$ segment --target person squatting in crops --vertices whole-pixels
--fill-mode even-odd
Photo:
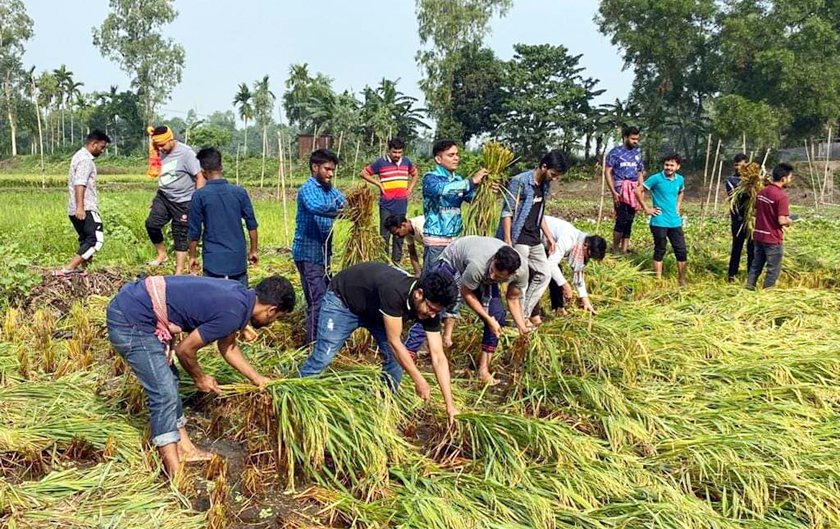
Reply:
[[[794,177],[793,167],[786,163],[780,163],[772,171],[770,184],[764,187],[758,194],[756,199],[755,226],[753,233],[754,245],[754,251],[753,262],[748,274],[747,289],[754,290],[759,277],[766,266],[766,273],[764,281],[764,288],[770,288],[774,286],[781,272],[784,249],[784,228],[792,225],[793,221],[790,215],[790,200],[784,189],[789,186]]]
[[[615,220],[612,251],[616,253],[627,253],[636,211],[641,209],[634,190],[644,182],[645,172],[643,157],[639,148],[640,130],[636,126],[624,127],[622,134],[624,143],[613,148],[608,154],[605,161],[605,174],[609,189],[613,197],[615,213]]]
[[[420,276],[422,269],[417,250],[417,244],[423,249],[423,229],[425,222],[425,217],[421,215],[407,219],[405,215],[390,215],[385,219],[384,226],[393,236],[402,239],[407,239],[407,244],[408,252],[413,271],[416,277]]]
[[[244,188],[231,184],[223,178],[222,155],[216,148],[205,148],[198,152],[197,157],[206,179],[206,185],[195,192],[191,201],[188,218],[189,258],[191,272],[198,273],[197,250],[198,241],[202,240],[202,267],[204,276],[238,281],[248,288],[248,262],[254,265],[258,264],[258,225],[252,204],[247,192]],[[250,250],[246,252],[245,238],[242,226],[243,220],[249,233]]]
[[[53,276],[64,276],[79,272],[88,266],[95,253],[101,249],[104,242],[103,224],[99,212],[98,194],[96,189],[97,171],[94,160],[104,152],[111,140],[106,134],[98,130],[93,130],[86,137],[85,145],[76,152],[71,160],[68,175],[68,187],[69,191],[68,208],[69,219],[78,237],[79,246],[77,252],[66,266],[53,272]]]
[[[589,298],[584,275],[584,269],[589,260],[601,261],[605,256],[607,244],[605,239],[596,235],[591,235],[581,231],[565,220],[550,216],[545,216],[545,222],[555,241],[554,251],[549,253],[548,258],[551,280],[547,286],[550,295],[551,309],[558,313],[565,313],[566,304],[573,299],[572,287],[563,274],[560,266],[563,261],[567,262],[572,272],[572,284],[576,288],[582,308],[593,315],[598,315]],[[539,302],[531,312],[532,323],[538,325],[541,321]],[[533,293],[539,301],[545,290]]]
[[[481,350],[478,357],[478,373],[481,380],[490,386],[496,383],[489,370],[490,360],[498,345],[499,337],[506,322],[506,313],[501,300],[500,283],[509,283],[506,292],[506,299],[514,322],[521,335],[528,334],[531,330],[523,315],[521,301],[528,284],[528,270],[522,261],[518,252],[501,240],[489,237],[467,236],[455,241],[444,250],[432,270],[449,275],[457,282],[462,300],[484,323]],[[415,354],[423,344],[423,335],[421,326],[415,325],[410,329],[405,346],[411,354]],[[460,308],[460,300],[458,305],[443,316],[454,321]]]
[[[439,314],[446,309],[452,309],[458,296],[456,281],[451,275],[438,271],[426,272],[418,279],[399,269],[380,262],[369,262],[355,265],[339,272],[332,280],[322,303],[316,342],[310,355],[299,369],[299,376],[307,377],[319,374],[329,365],[353,331],[359,328],[366,328],[377,342],[379,352],[382,357],[383,381],[393,392],[398,390],[404,370],[414,382],[417,395],[425,401],[430,397],[430,388],[402,341],[403,321],[415,321],[431,355],[432,365],[443,396],[450,421],[457,413],[451,394],[449,365],[443,349]]]
[[[150,266],[159,268],[168,258],[164,243],[163,228],[170,223],[176,258],[175,275],[185,272],[188,250],[188,213],[192,197],[196,189],[204,186],[205,178],[195,153],[190,147],[176,140],[172,130],[164,125],[155,128],[149,127],[148,131],[153,145],[160,157],[160,173],[157,177],[159,188],[152,202],[145,224],[148,235],[156,251],[156,258],[146,263]]]
[[[522,305],[523,316],[530,315],[547,287],[551,277],[548,255],[555,251],[555,240],[545,221],[545,206],[548,196],[551,182],[569,170],[569,164],[560,150],[552,150],[543,156],[535,169],[524,172],[511,179],[503,196],[500,222],[495,236],[513,247],[520,255],[524,266],[530,270],[529,281]]]
[[[680,172],[681,158],[676,154],[670,154],[663,159],[663,170],[645,179],[642,185],[636,188],[635,193],[638,201],[649,216],[649,223],[654,242],[653,269],[657,279],[661,279],[667,242],[670,241],[677,262],[679,286],[684,286],[686,282],[687,260],[687,250],[680,212],[684,196],[684,180]],[[649,207],[646,198],[646,192],[651,194],[652,203]]]
[[[397,264],[401,261],[403,254],[403,238],[395,236],[385,225],[385,220],[392,215],[406,215],[410,196],[417,183],[418,177],[417,167],[404,154],[405,142],[400,138],[393,138],[388,141],[388,154],[376,160],[364,168],[360,175],[362,179],[377,187],[380,191],[379,215],[380,221],[380,233],[384,240],[386,254],[390,255],[393,263]]]
[[[318,149],[311,153],[309,161],[311,176],[300,188],[297,195],[296,225],[292,246],[292,256],[299,274],[307,306],[305,327],[306,344],[315,342],[321,303],[330,282],[330,269],[332,257],[332,232],[334,221],[347,202],[346,197],[337,189],[332,186],[332,179],[339,160],[336,154],[327,149]]]
[[[124,285],[108,306],[106,315],[108,334],[111,345],[126,361],[144,389],[148,404],[153,444],[157,447],[167,475],[172,479],[182,462],[210,459],[212,455],[199,449],[190,441],[178,388],[179,380],[178,372],[172,364],[172,356],[177,356],[180,364],[193,379],[198,391],[219,393],[220,389],[214,377],[203,372],[196,359],[197,350],[215,341],[224,360],[259,388],[271,381],[257,372],[244,357],[237,344],[237,333],[249,323],[255,327],[265,326],[292,311],[295,303],[295,292],[290,282],[283,277],[275,276],[264,279],[252,291],[238,282],[184,275],[180,276],[153,276]],[[176,344],[172,341],[173,335],[184,331],[188,335]]]
[[[464,202],[471,202],[475,196],[477,187],[489,172],[482,168],[469,178],[464,178],[456,173],[459,163],[459,152],[456,142],[451,140],[440,140],[433,145],[433,154],[436,164],[435,170],[425,174],[422,181],[424,224],[424,241],[423,272],[430,270],[446,247],[462,234],[463,226],[461,207]],[[444,347],[451,347],[454,319],[444,318]]]
[[[739,270],[743,250],[746,242],[747,265],[745,269],[749,272],[753,259],[753,241],[746,223],[746,213],[748,195],[743,193],[737,202],[733,202],[733,195],[741,183],[740,169],[748,163],[748,157],[743,153],[739,153],[733,158],[734,174],[728,177],[725,183],[725,188],[730,201],[730,219],[732,242],[727,277],[728,282],[733,283]]]

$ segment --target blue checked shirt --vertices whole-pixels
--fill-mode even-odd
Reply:
[[[293,261],[303,261],[326,266],[330,264],[332,252],[332,228],[335,218],[346,203],[346,198],[337,188],[326,189],[315,177],[311,177],[300,188],[297,197],[296,227],[292,247]]]
[[[530,170],[513,177],[507,187],[507,191],[503,192],[504,197],[501,218],[512,217],[511,226],[511,240],[514,245],[518,239],[532,208],[536,206],[534,202],[537,185],[534,175],[534,171]],[[542,220],[545,205],[549,192],[549,182],[545,179],[542,184],[543,200],[537,207],[541,208],[538,225],[539,226]],[[504,232],[500,221],[496,235],[499,239],[504,240]]]

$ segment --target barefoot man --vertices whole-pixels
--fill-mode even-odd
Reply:
[[[157,447],[166,473],[170,479],[175,476],[182,462],[208,459],[212,455],[196,448],[189,439],[178,389],[178,374],[171,362],[173,355],[177,356],[180,364],[194,380],[198,391],[219,393],[220,389],[215,379],[201,370],[196,358],[197,350],[217,340],[219,352],[229,364],[256,386],[264,387],[270,380],[259,374],[244,357],[237,344],[236,335],[249,323],[255,327],[264,327],[293,310],[296,296],[288,279],[276,276],[264,279],[251,291],[238,282],[194,276],[152,276],[125,285],[110,303],[107,310],[107,329],[111,345],[126,361],[144,389],[148,403],[153,444]],[[189,333],[173,347],[172,335],[179,332]]]

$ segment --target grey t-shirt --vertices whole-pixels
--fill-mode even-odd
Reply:
[[[496,238],[476,236],[468,236],[456,240],[445,248],[440,258],[452,266],[460,275],[460,284],[472,290],[477,290],[481,285],[492,283],[489,278],[490,261],[500,248],[507,246],[504,242]],[[509,280],[510,285],[518,288],[524,292],[528,283],[528,269],[523,263],[515,274]]]
[[[190,201],[195,190],[195,177],[201,170],[199,162],[194,151],[189,147],[180,142],[176,142],[176,145],[169,154],[161,153],[161,173],[158,179],[159,189],[167,198],[176,203],[181,203]]]
[[[68,176],[69,197],[68,208],[68,214],[71,216],[75,214],[76,207],[75,186],[85,186],[84,199],[84,207],[85,211],[94,211],[98,212],[98,197],[96,189],[96,183],[97,171],[94,161],[94,157],[87,149],[83,147],[75,153],[71,160]]]

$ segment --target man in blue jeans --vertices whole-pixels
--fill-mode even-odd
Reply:
[[[248,287],[248,277],[247,268],[249,262],[255,266],[258,262],[258,226],[251,201],[245,188],[230,184],[222,175],[222,155],[216,148],[204,148],[196,155],[206,179],[206,185],[195,192],[190,203],[188,219],[189,256],[190,269],[193,273],[199,271],[196,257],[198,240],[202,240],[202,258],[203,276],[234,280]],[[250,251],[246,253],[246,247],[242,224],[243,220],[249,233]]]
[[[270,380],[259,374],[244,357],[237,344],[237,333],[249,323],[255,327],[266,326],[294,309],[295,297],[293,287],[286,278],[275,276],[264,279],[251,291],[237,282],[191,276],[153,276],[125,285],[110,303],[107,310],[107,326],[110,344],[126,361],[144,389],[147,397],[153,443],[158,449],[166,474],[171,478],[177,473],[181,462],[207,459],[211,455],[197,449],[190,440],[185,427],[186,423],[178,390],[178,375],[171,363],[172,355],[177,356],[180,364],[194,380],[198,391],[219,393],[220,389],[215,379],[201,370],[196,358],[197,350],[217,340],[219,352],[229,364],[256,386],[264,387]],[[172,333],[187,332],[188,336],[171,349]]]
[[[662,278],[663,263],[668,241],[670,241],[676,258],[680,286],[684,286],[686,282],[687,260],[687,250],[680,213],[684,194],[684,180],[682,175],[678,173],[682,159],[676,154],[671,154],[663,159],[663,170],[644,180],[642,186],[637,187],[634,191],[639,202],[650,217],[649,223],[654,242],[653,268],[657,280]],[[648,205],[644,192],[650,192],[653,200],[652,206]]]
[[[298,270],[307,306],[306,317],[306,343],[311,344],[315,339],[321,302],[330,281],[330,267],[332,255],[332,229],[335,218],[346,204],[346,198],[341,192],[333,187],[331,181],[339,160],[333,152],[326,149],[318,149],[311,154],[309,160],[311,176],[299,189],[297,197],[296,228],[292,245],[293,259]]]
[[[451,420],[458,413],[452,401],[448,361],[443,351],[438,314],[456,303],[457,288],[453,279],[448,275],[437,273],[426,274],[418,279],[397,268],[378,262],[358,263],[338,273],[333,279],[322,303],[317,337],[312,353],[299,369],[300,377],[317,376],[329,365],[352,332],[361,327],[367,328],[376,341],[383,361],[383,380],[393,392],[398,390],[404,369],[414,381],[416,394],[425,401],[430,397],[430,388],[403,344],[401,338],[404,320],[414,320],[423,329],[432,361],[433,368]]]
[[[791,226],[793,221],[790,215],[790,203],[788,195],[784,190],[791,182],[794,177],[793,167],[786,163],[780,163],[773,170],[771,177],[772,181],[759,192],[756,199],[755,226],[753,232],[755,255],[748,275],[747,288],[751,290],[755,289],[758,278],[766,266],[766,274],[764,282],[764,289],[772,288],[780,275],[784,250],[784,228]]]

